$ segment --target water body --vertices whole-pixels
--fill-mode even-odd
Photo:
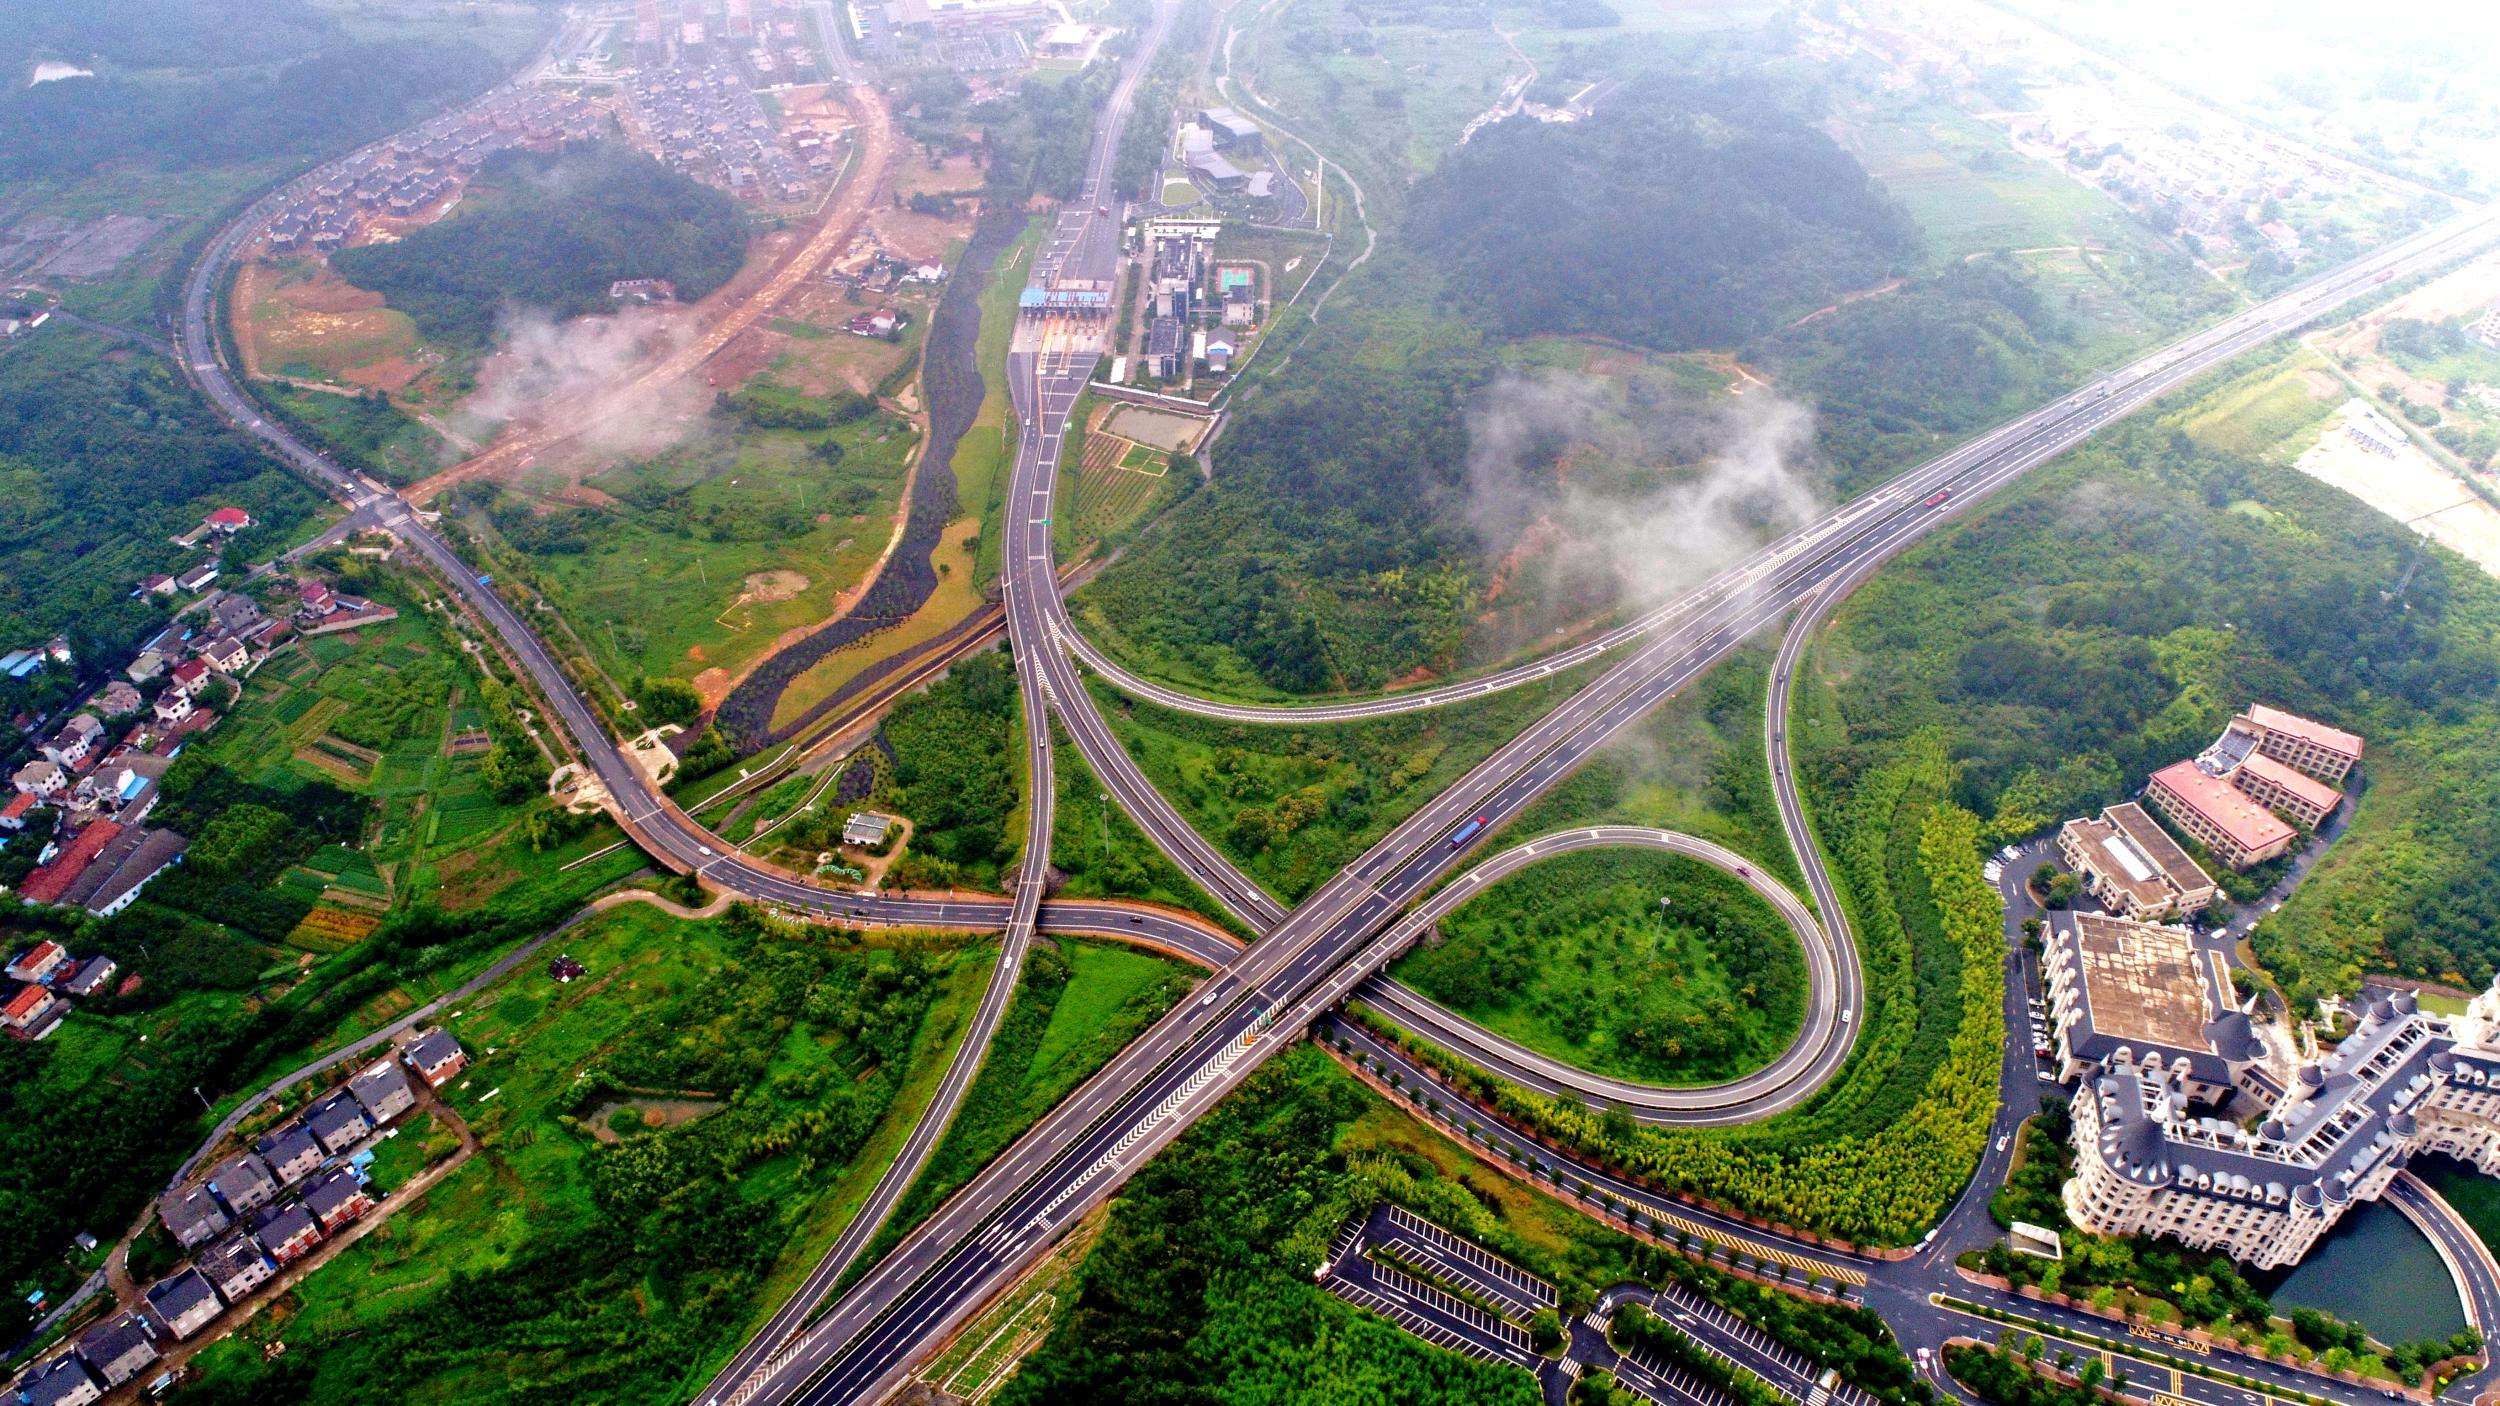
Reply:
[[[942,529],[958,512],[957,482],[950,466],[957,444],[977,415],[985,395],[984,369],[979,365],[980,299],[994,264],[1022,232],[1027,216],[1015,204],[1003,202],[983,212],[932,317],[923,350],[921,389],[931,425],[909,501],[903,537],[882,573],[850,611],[765,660],[723,700],[714,719],[744,753],[758,751],[797,733],[898,666],[900,659],[881,660],[778,730],[771,721],[782,693],[802,672],[836,650],[911,617],[934,592],[937,581],[932,559]]]
[[[2467,1325],[2452,1279],[2432,1244],[2403,1214],[2384,1202],[2369,1202],[2355,1209],[2288,1274],[2251,1276],[2260,1291],[2269,1290],[2279,1312],[2299,1307],[2318,1309],[2359,1325],[2380,1341],[2392,1344],[2448,1335]]]
[[[50,82],[93,75],[92,71],[67,62],[57,61],[42,61],[35,65],[29,83],[30,87]]]

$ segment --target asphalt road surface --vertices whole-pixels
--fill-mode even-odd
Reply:
[[[1595,749],[1798,605],[1859,578],[1971,503],[2181,383],[2396,277],[2438,265],[2489,239],[2493,215],[2476,210],[2169,347],[1939,458],[1773,545],[1614,635],[1514,671],[1517,682],[1604,655],[1615,665],[1455,784],[1279,922],[1272,902],[1193,836],[1148,832],[1227,905],[1259,913],[1273,931],[1120,1055],[934,1215],[744,1388],[740,1398],[821,1402],[874,1399],[1010,1275],[1286,1042],[1351,994],[1422,930],[1424,919],[1400,911]],[[352,517],[398,533],[495,633],[550,706],[552,717],[613,797],[627,830],[655,856],[756,901],[858,921],[958,925],[996,922],[1001,905],[862,897],[826,890],[727,850],[646,784],[517,610],[469,570],[431,525],[383,487],[346,471],[258,412],[218,362],[209,324],[214,292],[240,245],[284,196],[276,193],[219,235],[186,284],[181,353],[186,370],[221,411],[349,504]],[[1089,757],[1117,753],[1067,656],[1080,646],[1049,575],[1049,515],[1057,437],[1093,363],[1083,344],[1045,342],[1010,364],[1011,385],[1027,427],[1009,500],[1009,624],[1026,682],[1028,735],[1042,706],[1056,707]],[[1036,276],[1064,279],[1114,267],[1119,225],[1101,205],[1120,115],[1171,12],[1165,4],[1115,94],[1091,159],[1086,199],[1062,218]],[[1789,1078],[1728,1116],[1759,1117],[1802,1100],[1846,1059],[1857,1013],[1855,961],[1845,961],[1809,1025],[1826,1033]],[[1038,885],[1021,883],[1006,916],[1009,932],[1040,919]],[[1143,822],[1160,809],[1149,788],[1119,797]],[[1451,687],[1482,692],[1494,676]]]

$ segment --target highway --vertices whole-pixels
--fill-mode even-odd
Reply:
[[[1097,762],[1097,771],[1168,855],[1268,935],[1129,1047],[937,1212],[804,1333],[778,1348],[727,1399],[824,1402],[875,1399],[1004,1280],[1293,1037],[1352,994],[1429,925],[1431,908],[1398,916],[1581,760],[1789,611],[1862,576],[1973,502],[2190,378],[2393,278],[2449,260],[2492,236],[2492,214],[2481,210],[2400,243],[2162,351],[1929,463],[1780,542],[1591,648],[1615,664],[1408,819],[1289,915],[1186,829],[1134,771]],[[757,901],[851,921],[968,926],[1004,924],[1012,948],[1051,921],[1029,867],[1047,854],[1048,708],[1056,710],[1089,760],[1126,757],[1091,704],[1069,654],[1079,646],[1050,572],[1050,515],[1060,434],[1099,350],[1063,326],[1020,327],[1009,380],[1026,427],[1009,493],[1007,614],[1024,688],[1032,788],[1024,876],[1011,903],[902,900],[830,892],[728,850],[647,785],[518,611],[473,574],[429,523],[380,486],[350,474],[259,413],[218,362],[209,322],[219,281],[259,221],[249,214],[218,235],[186,284],[181,344],[185,368],[220,410],[348,503],[352,518],[396,532],[497,636],[610,795],[629,834],[662,860]],[[1847,1058],[1863,996],[1855,958],[1835,923],[1829,1002],[1819,1000],[1783,1077],[1711,1117],[1758,1118],[1807,1098]],[[1064,279],[1114,267],[1119,226],[1100,205],[1122,112],[1171,15],[1165,3],[1117,89],[1097,139],[1084,201],[1063,215],[1035,278]],[[1560,656],[1521,667],[1547,673],[1569,665]],[[1827,915],[1839,909],[1820,883],[1814,895]],[[1143,925],[1130,910],[1114,910],[1121,926]],[[1792,796],[1782,818],[1801,834]],[[264,220],[279,196],[253,207]]]
[[[2480,210],[2391,247],[2168,349],[1901,479],[1786,540],[1705,588],[1689,616],[1631,645],[1629,655],[1396,829],[1245,953],[1202,997],[1157,1024],[966,1188],[820,1319],[778,1372],[809,1384],[771,1399],[825,1402],[875,1399],[1021,1264],[1247,1075],[1287,1037],[1342,999],[1420,931],[1394,915],[1435,882],[1474,836],[1494,831],[1605,741],[1820,589],[1878,565],[1971,503],[2186,380],[2397,276],[2443,262],[2491,237],[2492,214]],[[1756,1115],[1795,1105],[1846,1059],[1853,1023],[1839,1019],[1839,1031],[1791,1084],[1752,1105]],[[1050,493],[1046,478],[1018,475],[1011,530],[1029,533],[1046,556]],[[1011,578],[1011,622],[1065,619],[1055,593]],[[1050,365],[1037,363],[1045,419],[1028,424],[1026,457],[1055,432]],[[1065,706],[1073,690],[1053,680],[1071,724],[1092,710]],[[1853,961],[1843,1010],[1853,1017],[1859,1000]]]

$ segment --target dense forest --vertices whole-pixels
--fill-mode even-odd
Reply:
[[[2259,924],[2255,942],[2270,971],[2301,997],[2348,990],[2364,968],[2482,985],[2500,962],[2500,877],[2487,860],[2500,838],[2500,788],[2492,785],[2500,643],[2500,586],[2345,497],[2296,474],[2222,452],[2158,423],[2122,426],[2078,452],[2073,467],[1908,557],[1870,582],[1838,615],[1822,650],[1846,736],[1819,759],[1825,785],[1842,786],[1913,735],[1933,731],[1948,740],[1958,800],[1989,817],[1993,837],[2014,838],[2139,790],[2149,771],[2201,749],[2236,709],[2261,700],[2361,732],[2370,746],[2357,822],[2283,911]]]
[[[1134,563],[1110,571],[1088,599],[1093,619],[1118,618],[1137,641],[1189,672],[1219,672],[1235,659],[1253,675],[1248,684],[1298,694],[1386,682],[1400,665],[1447,658],[1461,643],[1471,583],[1450,570],[1475,552],[1462,515],[1466,373],[1457,369],[1325,371],[1336,353],[1312,350],[1321,367],[1243,402],[1228,436],[1220,474],[1143,542]]]
[[[2086,334],[2070,289],[2052,288],[2017,258],[1985,254],[1914,275],[1920,240],[1899,208],[1811,122],[1811,100],[1765,79],[1653,77],[1632,85],[1584,123],[1509,122],[1487,129],[1421,183],[1379,251],[1293,349],[1291,371],[1240,387],[1211,485],[1155,525],[1079,597],[1078,611],[1106,645],[1146,672],[1248,696],[1352,691],[1479,666],[1609,610],[1626,589],[1647,590],[1783,523],[1809,500],[1845,497],[2069,383],[2109,348]],[[1719,512],[1711,492],[1674,492],[1732,465],[1774,513]],[[1668,355],[1705,350],[1764,370],[1776,396],[1730,397],[1724,361]]]
[[[467,348],[485,347],[508,305],[566,318],[607,309],[607,287],[620,278],[658,278],[673,282],[682,301],[698,299],[724,284],[744,260],[745,226],[735,201],[617,143],[573,143],[552,154],[515,149],[497,154],[482,165],[460,212],[401,240],[341,251],[331,261],[344,278],[381,294],[436,341]]]
[[[1847,153],[1754,85],[1709,85],[1655,75],[1627,85],[1596,120],[1561,125],[1521,120],[1495,124],[1444,162],[1413,193],[1403,237],[1424,257],[1446,267],[1448,297],[1507,336],[1592,334],[1670,351],[1731,346],[1896,271],[1914,243],[1908,222]]]
[[[13,646],[38,643],[55,631],[66,631],[83,654],[106,654],[129,643],[163,616],[159,603],[131,597],[142,575],[176,569],[199,559],[167,541],[192,527],[214,506],[241,506],[260,524],[226,549],[238,559],[262,557],[307,519],[317,503],[313,493],[250,442],[224,427],[190,391],[172,366],[93,335],[62,327],[44,332],[43,354],[0,357],[0,637]]]
[[[1693,1083],[1731,1078],[1767,1063],[1795,1033],[1803,1014],[1804,976],[1798,942],[1772,909],[1737,881],[1700,863],[1648,854],[1595,852],[1556,857],[1509,878],[1453,913],[1392,972],[1425,994],[1544,1052],[1598,1072],[1654,1082]]]

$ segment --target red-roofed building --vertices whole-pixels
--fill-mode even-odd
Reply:
[[[218,532],[232,533],[241,531],[253,526],[253,520],[246,511],[235,507],[221,507],[208,514],[205,520],[206,525]]]
[[[2343,796],[2339,791],[2261,752],[2249,756],[2231,775],[2232,783],[2262,804],[2300,827],[2315,830],[2340,804]]]
[[[2296,838],[2295,830],[2229,781],[2201,770],[2193,760],[2177,762],[2152,775],[2146,799],[2174,824],[2233,869],[2246,869],[2282,854]]]
[[[46,939],[20,953],[7,964],[6,973],[10,978],[24,982],[42,982],[71,959],[68,951],[58,942]]]
[[[2256,734],[2259,752],[2320,781],[2336,785],[2362,757],[2364,742],[2358,735],[2262,704],[2253,704],[2238,721]]]
[[[27,985],[16,992],[4,1007],[0,1007],[0,1025],[21,1039],[38,1040],[51,1033],[65,1011],[66,1004],[40,985]]]
[[[196,694],[210,676],[210,665],[194,657],[176,665],[169,675],[170,686],[187,697]]]
[[[22,830],[27,814],[38,805],[38,798],[30,792],[21,791],[14,794],[5,806],[0,806],[0,828],[11,830]]]
[[[37,867],[20,886],[19,895],[25,902],[46,905],[57,903],[102,849],[120,834],[123,827],[112,820],[97,820],[86,826],[48,862]]]

